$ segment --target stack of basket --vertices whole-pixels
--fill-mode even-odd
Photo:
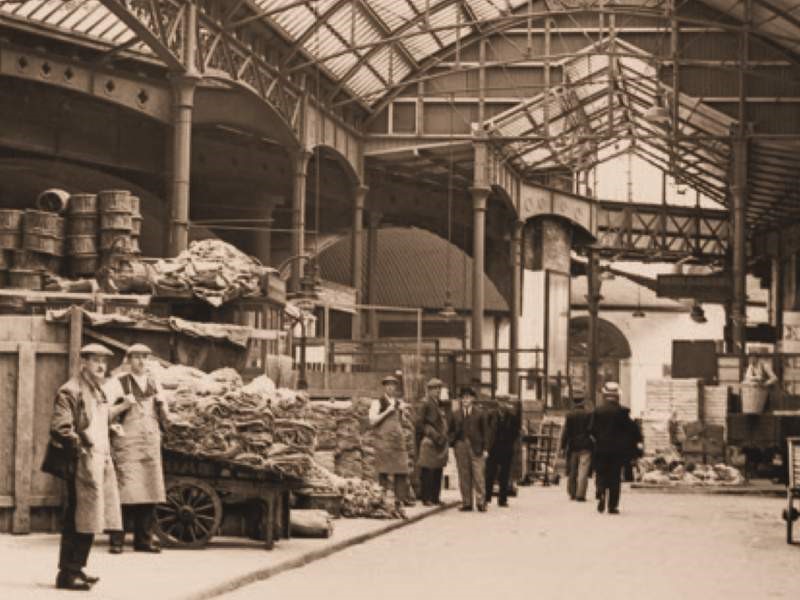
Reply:
[[[56,213],[47,211],[28,209],[24,211],[22,222],[23,238],[22,248],[14,251],[13,269],[9,271],[9,285],[13,287],[37,290],[42,288],[44,272],[55,273],[59,272],[64,249],[65,231],[65,220]]]
[[[126,190],[108,190],[97,193],[100,210],[100,257],[101,267],[117,268],[121,261],[129,260],[134,250],[132,233],[134,226],[133,196]],[[139,230],[142,222],[139,222]]]
[[[67,224],[68,235],[67,240],[67,252],[69,259],[69,274],[74,277],[93,277],[97,271],[98,263],[97,235],[99,222],[97,208],[97,196],[93,194],[74,194],[70,196]]]
[[[141,213],[140,198],[134,195],[131,195],[132,220],[131,241],[131,254],[135,256],[141,255],[141,248],[139,242],[143,221],[143,217]]]
[[[22,238],[21,231],[23,214],[23,210],[3,209],[0,212],[0,287],[8,285],[8,272],[11,266],[11,256],[14,250],[20,250],[22,243]]]

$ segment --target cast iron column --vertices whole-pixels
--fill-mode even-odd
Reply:
[[[274,208],[277,204],[282,204],[279,198],[269,195],[261,195],[263,206],[259,211],[258,220],[264,225],[255,231],[254,255],[264,266],[269,266],[271,261],[272,220],[272,216]]]
[[[362,185],[357,185],[354,191],[354,206],[351,248],[352,250],[351,261],[352,285],[356,291],[356,303],[365,304],[363,268],[363,248],[364,244],[363,227],[364,210],[365,202],[369,187]],[[357,309],[352,321],[352,340],[360,339],[362,331],[361,309]]]
[[[597,405],[597,375],[599,363],[598,348],[598,311],[600,295],[599,290],[600,283],[598,275],[598,260],[594,250],[590,248],[588,252],[587,279],[587,306],[589,314],[588,351],[589,349],[586,399]]]
[[[378,247],[378,231],[383,214],[372,209],[369,213],[369,224],[367,246],[368,244],[367,271],[367,304],[373,305],[377,304],[377,279]],[[375,309],[369,309],[369,325],[368,330],[370,339],[377,340],[378,334],[378,324],[377,313]]]
[[[311,153],[301,148],[293,155],[293,180],[291,251],[292,255],[296,257],[305,253],[304,241],[305,233],[306,191],[307,179],[307,168]],[[297,293],[300,288],[300,279],[302,278],[304,261],[299,259],[292,262],[289,291]]]
[[[747,141],[742,129],[734,143],[734,149],[733,181],[731,188],[733,227],[732,251],[733,255],[732,265],[733,285],[732,312],[732,327],[734,351],[740,358],[740,368],[744,369],[744,359],[746,339],[746,226],[747,180]]]
[[[171,180],[169,189],[170,221],[168,244],[168,252],[170,256],[176,256],[188,247],[189,232],[192,120],[195,87],[201,78],[195,63],[195,57],[197,49],[196,26],[197,17],[195,4],[190,2],[186,4],[187,13],[183,23],[183,37],[184,41],[182,62],[185,66],[185,71],[171,77],[173,101],[172,123],[173,127]]]
[[[514,394],[519,393],[518,385],[519,347],[519,321],[521,304],[522,272],[522,238],[523,222],[517,221],[512,226],[511,251],[511,263],[512,269],[511,284],[509,347],[509,393]]]
[[[490,187],[473,187],[469,189],[472,196],[473,212],[473,262],[472,285],[472,329],[471,333],[472,365],[472,377],[481,379],[482,355],[478,352],[483,349],[482,334],[484,307],[485,236],[485,229],[487,201],[491,191]]]

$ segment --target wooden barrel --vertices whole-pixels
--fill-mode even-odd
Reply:
[[[30,233],[45,235],[58,238],[63,238],[65,231],[65,219],[52,212],[27,209],[23,217],[23,230],[25,234]]]
[[[96,214],[98,209],[97,200],[97,195],[93,194],[74,194],[70,196],[69,205],[69,214],[72,215]]]
[[[20,230],[22,226],[24,211],[15,209],[0,209],[0,230],[5,231],[9,231]]]
[[[9,278],[8,286],[12,288],[28,289],[33,290],[41,290],[43,281],[42,273],[40,271],[11,269],[13,270],[8,270]]]
[[[71,214],[67,221],[67,229],[68,235],[92,235],[96,236],[99,229],[99,215],[95,213],[84,213],[80,214]]]
[[[57,238],[53,236],[36,233],[30,233],[26,232],[24,235],[24,249],[34,252],[37,252],[54,256],[63,256],[64,250],[64,241],[63,237]]]
[[[110,230],[123,230],[130,231],[133,227],[133,218],[131,212],[105,212],[100,214],[100,227],[101,231]]]
[[[131,244],[131,237],[129,231],[110,230],[104,230],[100,232],[99,241],[99,247],[101,251],[106,252],[116,251],[126,253]]]
[[[134,215],[140,215],[141,209],[141,204],[140,197],[134,195],[130,195],[131,211]]]
[[[0,230],[0,249],[7,250],[19,249],[22,245],[22,234],[20,230]]]
[[[143,218],[139,215],[134,214],[132,219],[132,223],[131,234],[134,236],[139,236],[141,233]]]
[[[141,250],[138,237],[132,237],[130,243],[129,250],[131,254],[137,255],[141,255]]]
[[[60,264],[60,257],[22,249],[24,250],[14,250],[12,263],[14,269],[21,270],[49,271],[54,272],[59,270]]]
[[[76,255],[97,254],[97,243],[96,236],[92,234],[93,235],[72,235],[67,237],[67,254],[70,256]]]
[[[83,255],[74,255],[69,257],[68,262],[68,269],[71,276],[94,276],[98,269],[98,262],[99,258],[97,254],[87,254]]]
[[[66,190],[54,188],[43,191],[39,194],[34,205],[40,210],[58,213],[65,212],[70,201],[70,195]]]
[[[106,190],[97,193],[99,207],[101,213],[110,212],[114,212],[133,213],[130,192],[126,190]]]

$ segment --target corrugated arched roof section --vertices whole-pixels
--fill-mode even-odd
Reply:
[[[456,246],[426,230],[414,228],[385,228],[377,231],[376,297],[374,302],[381,305],[420,308],[434,310],[443,308],[448,287],[456,310],[469,311],[471,307],[472,271],[472,259]],[[319,261],[322,277],[340,284],[351,285],[351,236],[346,235],[320,252]],[[485,310],[492,312],[508,312],[508,305],[492,281],[484,274]],[[366,243],[364,243],[364,265],[366,265]]]

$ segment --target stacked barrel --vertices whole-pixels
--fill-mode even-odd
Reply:
[[[98,269],[98,258],[97,237],[99,222],[99,217],[97,203],[97,196],[93,194],[72,194],[69,200],[67,227],[68,232],[67,243],[68,266],[69,274],[74,277],[93,277]]]
[[[130,194],[127,190],[108,190],[97,193],[100,210],[100,259],[101,267],[116,268],[121,260],[128,260],[138,247],[138,234],[134,237],[134,214],[140,218],[138,210],[134,213],[134,202],[138,206],[139,198]],[[138,231],[141,231],[141,221],[137,221]],[[134,238],[136,241],[136,248],[134,248]]]
[[[26,209],[22,217],[22,247],[13,251],[13,269],[9,270],[9,287],[37,290],[42,288],[44,273],[51,273],[58,274],[64,251],[65,229],[65,219],[54,212],[40,210]]]
[[[0,287],[8,285],[9,271],[12,265],[12,256],[14,251],[22,248],[22,226],[23,210],[3,209],[0,212]]]

